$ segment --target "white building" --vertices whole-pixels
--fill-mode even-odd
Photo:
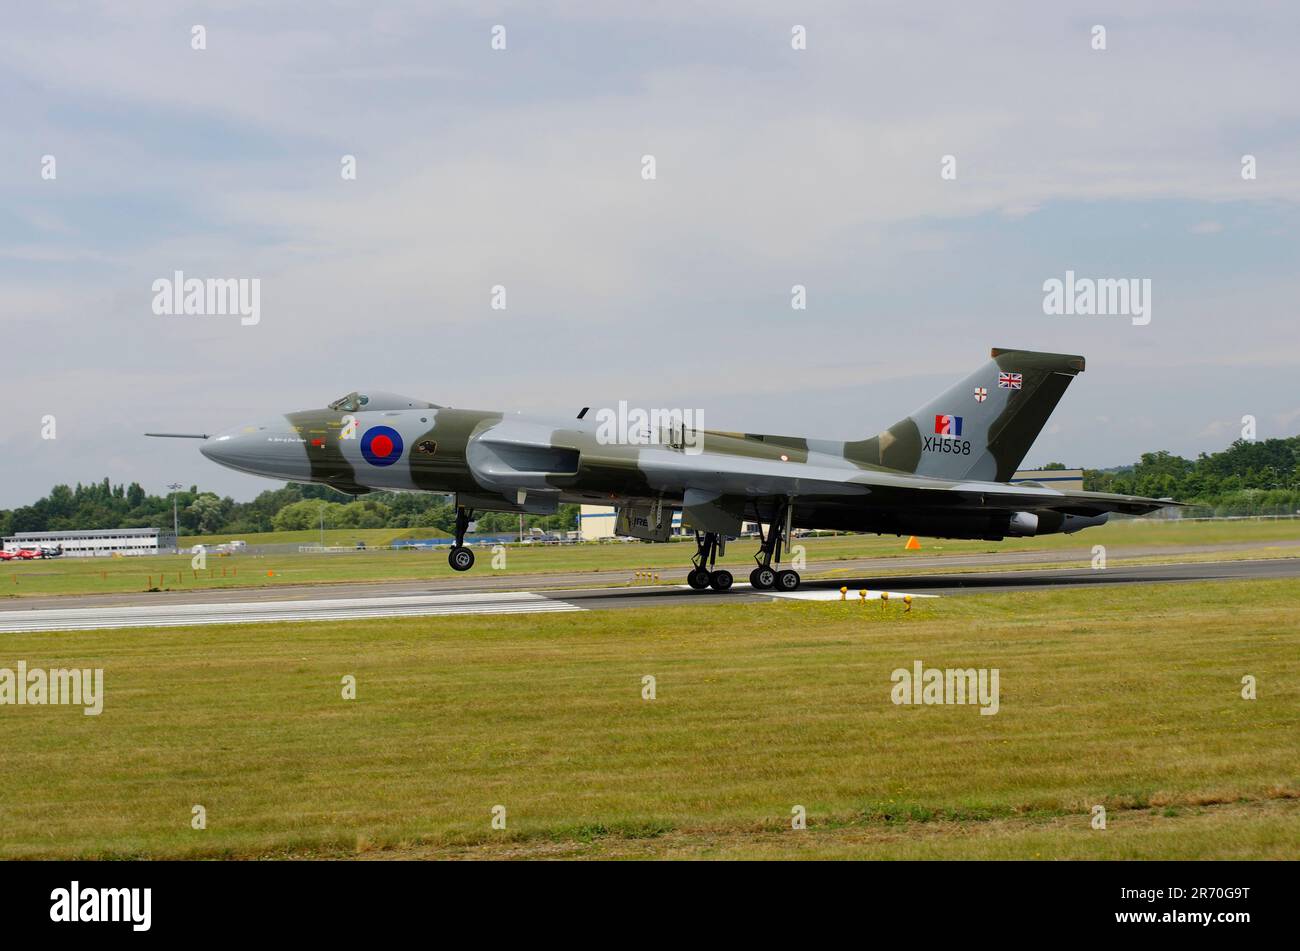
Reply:
[[[1010,480],[1011,483],[1034,482],[1039,483],[1047,487],[1070,491],[1083,491],[1083,469],[1049,469],[1047,470],[1022,470],[1015,472]]]
[[[605,506],[584,504],[580,506],[579,523],[580,537],[582,541],[592,541],[615,537],[616,508],[609,506]],[[690,533],[682,527],[682,512],[678,509],[674,511],[672,532],[675,536]]]
[[[62,547],[64,556],[79,556],[84,557],[120,555],[154,555],[173,551],[176,543],[176,535],[154,528],[123,528],[119,529],[20,533],[3,538],[3,547],[7,552],[21,548]]]

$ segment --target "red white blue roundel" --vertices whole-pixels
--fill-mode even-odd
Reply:
[[[361,452],[366,461],[375,466],[384,467],[391,465],[400,459],[403,449],[403,442],[399,432],[387,426],[375,426],[366,431],[361,440]]]

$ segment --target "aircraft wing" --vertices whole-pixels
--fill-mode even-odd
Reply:
[[[1142,515],[1179,503],[1133,496],[974,480],[935,478],[888,470],[713,456],[698,464],[686,453],[656,453],[654,459],[644,458],[641,464],[654,486],[685,487],[683,506],[691,522],[728,533],[743,518],[769,519],[778,499],[794,498],[796,526],[867,531],[881,523],[920,526],[915,533],[941,535],[949,523],[970,532],[972,523],[988,518],[990,537],[1012,513],[1061,516],[1101,523],[1108,514]]]

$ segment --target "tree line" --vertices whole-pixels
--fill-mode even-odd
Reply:
[[[1107,470],[1084,470],[1084,489],[1180,500],[1196,504],[1203,510],[1195,513],[1221,515],[1293,514],[1300,510],[1300,436],[1256,441],[1238,440],[1225,450],[1189,460],[1165,451],[1146,453],[1134,465]]]
[[[429,528],[431,534],[450,535],[454,521],[454,507],[449,497],[435,494],[373,492],[355,499],[324,485],[290,483],[279,489],[265,490],[249,502],[239,502],[193,486],[167,495],[150,495],[137,483],[113,485],[107,478],[97,483],[55,486],[47,496],[30,505],[0,512],[0,534],[9,535],[24,532],[154,527],[166,530],[173,525],[173,500],[180,535],[251,534],[266,532],[318,529],[324,521],[324,528]],[[525,530],[535,527],[548,531],[571,530],[577,528],[578,505],[565,505],[555,516],[524,516]],[[500,533],[517,532],[520,517],[507,513],[485,513],[476,521],[478,531]]]

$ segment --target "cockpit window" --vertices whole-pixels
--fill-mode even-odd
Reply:
[[[359,411],[369,403],[369,397],[355,392],[354,392],[327,405],[332,410],[346,412],[350,413]]]
[[[328,409],[345,413],[353,413],[365,410],[372,411],[399,411],[409,409],[437,409],[442,408],[436,404],[421,400],[417,400],[386,392],[372,390],[367,394],[353,392],[329,404]]]

